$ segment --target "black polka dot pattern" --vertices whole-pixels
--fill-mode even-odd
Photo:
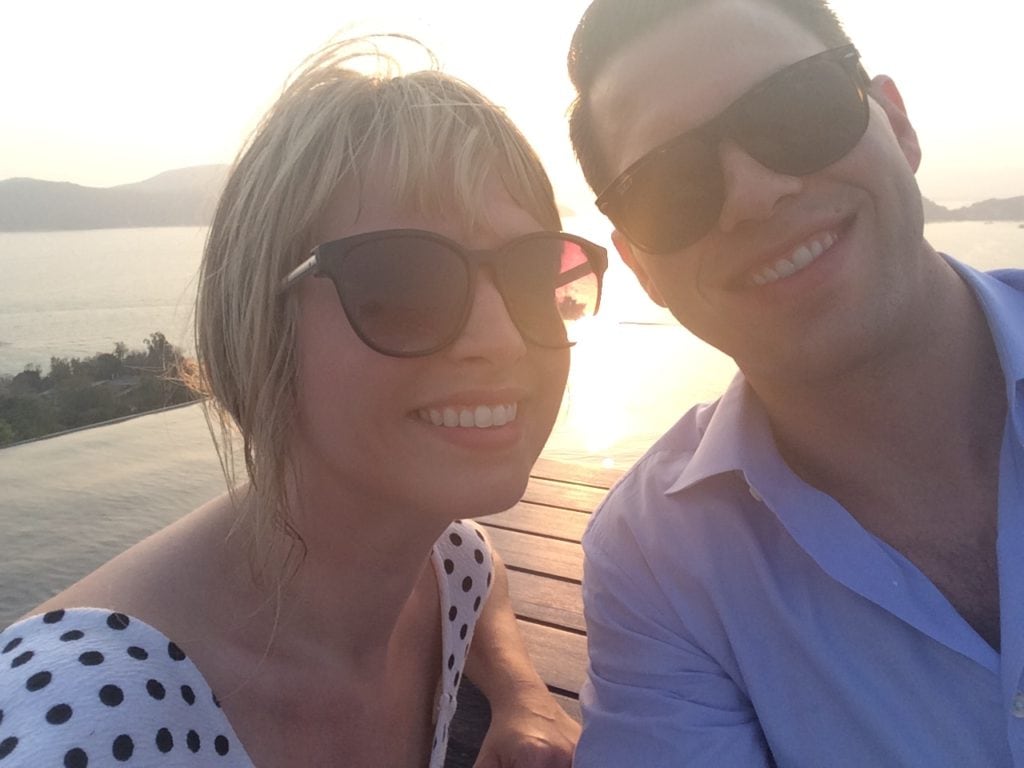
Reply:
[[[214,741],[214,748],[218,755],[222,756],[227,755],[230,750],[230,743],[227,737],[221,734],[216,737]]]
[[[34,692],[39,691],[48,686],[52,679],[52,674],[48,671],[41,671],[29,677],[25,683],[25,689],[30,692]]]
[[[223,766],[227,768],[252,768],[252,763],[239,743],[212,690],[183,648],[138,619],[118,612],[79,608],[54,611],[27,619],[0,632],[0,767],[30,765],[88,768],[92,766]]]
[[[27,651],[14,658],[14,659],[11,663],[11,668],[16,668],[22,665],[30,660],[35,654],[31,651]]]
[[[120,734],[114,741],[112,747],[112,753],[114,758],[121,762],[125,762],[131,759],[135,749],[134,743],[130,736],[126,734]]]
[[[109,707],[117,707],[123,702],[124,698],[123,690],[114,684],[109,684],[102,687],[99,692],[99,698],[102,703]]]
[[[472,637],[476,619],[489,591],[492,579],[492,567],[489,543],[479,526],[471,522],[456,521],[437,543],[435,550],[435,566],[442,575],[443,588],[442,604],[446,606],[447,621],[443,632],[445,673],[443,682],[444,686],[434,737],[436,749],[443,751],[447,748],[448,726],[454,713],[458,687]]]
[[[54,611],[26,619],[0,633],[0,768],[21,764],[18,755],[30,755],[32,764],[78,768],[117,765],[135,766],[166,765],[206,767],[252,768],[252,764],[233,731],[216,696],[181,646],[135,617],[108,610],[78,608]],[[476,622],[492,583],[491,546],[476,523],[458,521],[450,526],[434,546],[433,563],[439,580],[443,631],[443,671],[430,767],[437,768],[443,763],[457,693]]]
[[[73,711],[69,705],[65,704],[59,704],[50,708],[46,715],[46,721],[52,725],[60,725],[65,723],[71,718]]]
[[[87,666],[96,666],[103,663],[104,657],[102,653],[97,651],[88,651],[81,654],[78,659],[81,664]]]
[[[166,728],[162,728],[157,732],[155,744],[157,748],[160,752],[165,754],[171,752],[174,747],[174,741],[173,736],[170,730]]]
[[[18,739],[15,737],[8,737],[0,741],[0,759],[2,759],[13,753],[18,744]]]

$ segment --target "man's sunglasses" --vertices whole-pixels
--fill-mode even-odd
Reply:
[[[753,87],[712,120],[653,149],[630,166],[597,197],[597,206],[630,241],[651,254],[669,253],[695,243],[713,229],[720,216],[726,194],[718,150],[719,144],[726,139],[734,141],[759,163],[776,172],[797,177],[819,171],[846,155],[862,137],[870,120],[867,93],[869,79],[859,63],[859,54],[851,44],[808,57],[783,69]]]
[[[565,348],[575,343],[575,323],[598,310],[607,250],[582,238],[558,232],[537,232],[520,237],[494,250],[467,250],[455,241],[429,231],[398,229],[366,233],[324,243],[312,249],[311,256],[287,275],[282,282],[283,291],[308,274],[331,279],[350,324],[363,342],[379,353],[397,357],[423,356],[438,352],[456,340],[466,325],[474,297],[476,272],[486,266],[517,329],[525,340],[542,347]]]

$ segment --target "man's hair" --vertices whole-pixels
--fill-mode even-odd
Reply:
[[[548,231],[561,228],[553,190],[536,154],[503,111],[462,81],[437,71],[433,56],[416,42],[400,36],[382,36],[334,43],[310,58],[258,125],[230,171],[206,242],[199,274],[195,327],[200,389],[209,395],[207,412],[230,487],[235,487],[233,436],[238,431],[248,482],[248,503],[237,507],[250,514],[251,552],[258,567],[275,531],[287,531],[298,543],[284,491],[297,472],[286,452],[296,415],[296,293],[280,293],[282,278],[307,257],[317,235],[315,230],[339,188],[353,190],[346,203],[356,212],[363,182],[371,173],[386,178],[395,209],[457,220],[469,230],[490,227],[483,189],[496,177],[514,201]],[[416,53],[428,53],[430,68],[402,75],[398,59],[380,46],[406,46],[411,42]]]
[[[596,80],[615,56],[632,43],[674,15],[684,10],[712,3],[716,0],[593,0],[581,19],[573,37],[568,56],[568,72],[577,94],[569,110],[570,136],[574,150],[585,177],[595,193],[600,193],[614,178],[599,141],[592,112],[591,91]],[[761,0],[767,5],[772,6],[818,37],[829,48],[838,47],[851,42],[826,0]]]

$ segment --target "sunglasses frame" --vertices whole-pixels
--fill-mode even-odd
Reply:
[[[308,258],[288,273],[281,281],[280,292],[286,291],[307,275],[326,278],[332,281],[346,317],[357,336],[370,348],[381,354],[392,357],[421,357],[437,353],[454,343],[464,330],[471,313],[477,273],[481,267],[494,265],[514,249],[531,240],[563,240],[577,245],[586,259],[585,263],[559,275],[561,279],[555,288],[566,285],[587,274],[594,274],[597,282],[597,292],[593,313],[599,311],[603,285],[603,277],[608,265],[607,249],[576,235],[557,231],[540,231],[522,235],[494,249],[468,249],[456,241],[432,231],[416,229],[389,229],[358,234],[323,243],[312,248]],[[331,272],[333,267],[329,262],[336,262],[339,268],[349,254],[357,247],[372,241],[404,238],[426,240],[443,246],[459,258],[466,270],[468,290],[464,298],[461,316],[451,332],[439,342],[424,350],[408,351],[395,351],[384,348],[366,335],[345,304],[341,289]],[[572,341],[561,344],[538,342],[525,332],[511,310],[496,271],[494,284],[506,305],[509,316],[522,338],[537,346],[552,349],[568,348],[574,345]]]
[[[627,237],[649,253],[665,254],[692,244],[704,236],[706,232],[669,247],[647,247],[641,239],[637,238],[617,222],[613,209],[622,201],[632,186],[634,177],[638,171],[652,164],[661,164],[666,156],[683,143],[702,142],[712,151],[726,138],[733,138],[748,152],[735,127],[749,102],[778,83],[792,77],[795,73],[823,61],[836,61],[849,75],[862,103],[862,126],[855,141],[840,154],[836,154],[830,161],[802,173],[790,173],[784,168],[773,167],[752,154],[755,160],[771,170],[789,175],[808,175],[819,171],[848,154],[864,134],[869,122],[868,88],[870,79],[859,60],[859,53],[853,43],[826,50],[795,62],[772,74],[741,95],[717,115],[701,125],[686,131],[651,149],[619,174],[596,198],[595,204]],[[716,167],[721,170],[720,162],[715,162]],[[724,198],[719,205],[720,213]]]

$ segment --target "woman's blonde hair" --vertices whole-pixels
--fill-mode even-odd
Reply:
[[[199,278],[196,311],[196,344],[200,385],[208,396],[207,413],[230,488],[236,488],[231,435],[238,431],[248,482],[245,505],[233,490],[236,507],[247,514],[254,562],[259,567],[276,532],[284,532],[301,550],[301,542],[291,524],[286,489],[297,476],[286,450],[296,410],[296,305],[280,292],[281,279],[309,254],[317,225],[340,183],[359,189],[361,177],[370,172],[389,175],[395,209],[464,218],[467,227],[487,224],[481,191],[490,177],[498,177],[511,197],[546,229],[558,230],[561,224],[550,183],[534,151],[503,111],[466,84],[437,70],[434,57],[416,42],[395,34],[333,43],[310,58],[262,120],[238,156],[226,182],[205,247]],[[430,69],[402,75],[396,58],[381,46],[404,41],[429,55]],[[368,63],[375,67],[372,75],[356,70]]]

